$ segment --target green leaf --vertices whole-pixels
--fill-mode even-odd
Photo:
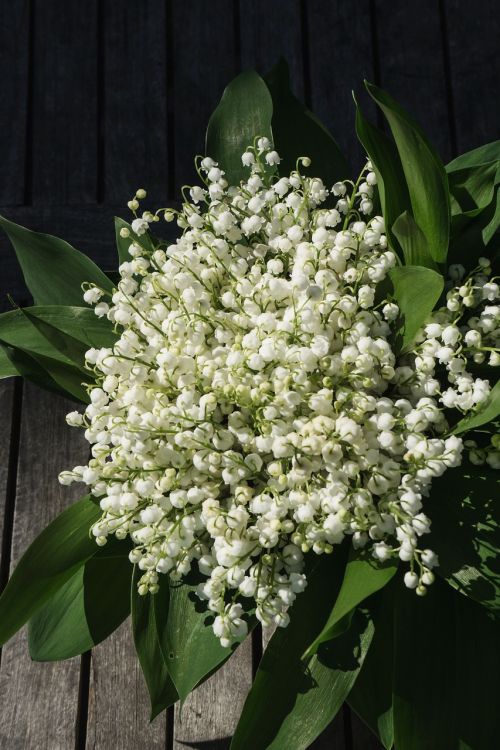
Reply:
[[[214,634],[210,622],[210,613],[195,595],[196,587],[183,584],[170,583],[168,618],[166,618],[161,601],[155,599],[155,613],[160,646],[164,659],[181,701],[184,701],[194,687],[232,655],[234,649],[222,647],[218,639]],[[157,601],[160,606],[160,610],[156,607]]]
[[[459,434],[479,427],[491,421],[500,415],[500,381],[497,381],[491,390],[489,395],[486,400],[482,403],[479,409],[473,414],[463,417],[455,426],[453,430],[453,434]]]
[[[41,334],[55,350],[61,353],[64,357],[72,362],[80,369],[84,369],[85,361],[85,354],[88,348],[87,345],[70,335],[60,330],[36,315],[31,313],[28,308],[21,308],[21,312],[25,315],[28,320]]]
[[[395,747],[407,750],[421,750],[425,748],[438,748],[442,750],[488,750],[500,727],[497,712],[492,710],[492,695],[496,695],[500,660],[499,641],[500,627],[485,610],[454,591],[438,578],[422,599],[413,592],[399,585],[396,596],[393,701]]]
[[[0,216],[0,224],[10,239],[15,251],[27,285],[37,305],[75,305],[80,306],[84,303],[81,287],[82,282],[90,282],[107,291],[113,290],[113,285],[104,273],[85,255],[64,241],[50,235],[31,231]]]
[[[230,750],[246,750],[250,748],[265,748],[269,750],[305,750],[334,718],[342,705],[360,670],[373,634],[373,625],[367,613],[359,611],[355,613],[350,629],[334,641],[323,645],[316,654],[306,661],[301,660],[304,650],[322,627],[340,585],[344,564],[343,552],[337,548],[332,556],[319,558],[314,568],[309,570],[307,590],[298,596],[290,611],[291,620],[287,628],[277,630],[264,654],[238,724]]]
[[[55,348],[30,320],[34,318],[82,343],[88,348],[111,347],[118,337],[113,330],[111,322],[106,317],[98,318],[90,308],[58,305],[49,305],[45,306],[33,306],[21,309],[16,309],[0,314],[0,338],[12,346],[19,346],[29,353],[46,355],[64,362],[71,361]],[[26,319],[26,312],[30,319]]]
[[[375,592],[381,589],[389,582],[396,572],[398,567],[398,560],[391,560],[384,564],[378,563],[372,559],[362,556],[354,550],[350,550],[349,556],[339,594],[324,626],[319,634],[308,648],[304,656],[307,657],[316,652],[321,643],[331,640],[343,632],[348,621],[346,617],[360,604]]]
[[[230,185],[238,185],[240,181],[248,178],[249,170],[242,165],[241,156],[248,146],[253,145],[255,137],[264,136],[272,140],[271,121],[273,106],[270,94],[263,80],[252,70],[239,75],[226,87],[220,102],[209,121],[206,136],[206,154],[216,160],[226,173],[226,178]]]
[[[154,243],[148,232],[140,236],[135,233],[129,223],[119,217],[114,217],[115,229],[115,234],[119,265],[132,259],[129,253],[129,248],[132,243],[136,243],[147,251],[151,253],[154,249]],[[125,228],[129,231],[129,235],[125,238],[120,235],[120,231]]]
[[[311,157],[311,174],[321,178],[328,188],[337,181],[344,180],[352,175],[350,168],[333,137],[317,117],[306,108],[292,93],[289,86],[289,76],[287,64],[284,60],[280,60],[277,65],[264,77],[272,98],[272,129],[275,147],[282,160],[279,166],[279,174],[288,175],[296,168],[297,157],[306,156]]]
[[[452,201],[452,215],[463,213],[471,217],[475,217],[492,202],[495,194],[496,177],[498,168],[498,162],[490,162],[488,163],[464,168],[453,172],[449,174],[449,184]]]
[[[348,704],[377,736],[387,750],[393,747],[394,739],[392,700],[393,621],[394,609],[394,586],[390,584],[373,598],[371,608],[375,630],[371,644],[357,679],[348,696]]]
[[[401,320],[396,347],[403,351],[409,350],[417,334],[434,308],[442,293],[444,286],[444,280],[442,276],[431,269],[419,266],[393,267],[389,272],[388,278],[384,286],[384,292],[394,299],[399,307]]]
[[[498,504],[500,485],[499,472],[487,466],[475,466],[465,462],[461,466],[450,469],[441,477],[433,480],[430,494],[425,506],[425,511],[432,520],[431,535],[426,544],[437,553],[439,560],[438,573],[463,594],[500,615],[500,571],[498,563],[498,551],[500,547],[500,510]]]
[[[381,206],[386,225],[386,229],[391,246],[399,253],[399,248],[394,239],[393,225],[399,216],[410,208],[411,204],[404,174],[398,152],[392,140],[384,133],[364,118],[356,99],[356,132],[359,139],[372,163],[377,179],[377,187],[380,198]]]
[[[67,659],[87,651],[110,635],[130,613],[130,587],[133,568],[128,558],[129,544],[112,540],[105,547],[101,548],[85,563],[72,576],[29,621],[28,639],[31,658],[36,661],[51,661]]]
[[[428,247],[427,241],[422,231],[413,218],[406,210],[397,218],[392,227],[392,231],[398,240],[403,252],[404,260],[406,266],[424,266],[436,270],[436,265],[431,256]]]
[[[366,87],[370,95],[382,110],[389,124],[399,153],[409,192],[413,217],[425,235],[431,256],[436,262],[441,263],[446,260],[448,250],[450,226],[450,206],[447,176],[444,168],[437,154],[428,142],[419,127],[387,93],[372,84],[365,82]]]
[[[135,568],[132,582],[131,597],[132,627],[135,646],[139,660],[149,693],[151,704],[151,721],[165,709],[177,701],[178,696],[165,664],[160,647],[156,621],[157,613],[161,607],[168,613],[169,600],[168,581],[167,576],[160,576],[160,591],[156,594],[139,595],[137,589],[137,582],[143,572]]]
[[[488,162],[495,161],[500,162],[500,140],[492,142],[467,152],[459,156],[446,165],[446,171],[449,173],[468,167],[484,164]],[[500,182],[500,172],[497,179]]]
[[[83,563],[95,554],[96,545],[89,532],[91,525],[97,521],[101,514],[100,508],[86,496],[63,512],[51,522],[31,544],[20,560],[0,598],[0,646],[13,636],[52,595],[66,583]]]
[[[33,354],[25,351],[20,347],[15,347],[8,345],[0,339],[0,344],[2,344],[12,364],[20,375],[39,386],[49,391],[63,394],[80,403],[89,403],[89,398],[83,384],[91,382],[90,377],[85,375],[82,371],[72,365],[41,354]]]

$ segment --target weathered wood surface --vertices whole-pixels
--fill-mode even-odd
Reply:
[[[364,157],[354,134],[351,89],[361,96],[365,113],[375,122],[381,118],[361,88],[364,76],[389,90],[418,120],[444,159],[498,137],[499,103],[497,98],[499,17],[495,0],[423,0],[418,4],[399,0],[360,0],[355,7],[340,0],[215,0],[211,1],[145,0],[140,7],[108,0],[88,0],[84,13],[78,0],[0,0],[0,59],[4,73],[0,86],[0,213],[21,224],[65,238],[108,270],[115,262],[113,215],[126,215],[125,204],[137,187],[145,187],[157,206],[179,200],[179,187],[194,179],[193,155],[204,150],[204,127],[228,80],[241,70],[255,67],[263,74],[283,55],[289,62],[292,88],[326,122],[355,168]],[[149,725],[147,695],[134,654],[127,622],[108,641],[80,659],[56,665],[30,663],[23,633],[4,647],[0,664],[0,747],[10,750],[86,750],[179,749],[225,750],[263,647],[257,636],[243,646],[231,661],[187,700],[182,712],[178,707]],[[85,459],[86,448],[79,433],[64,426],[67,403],[10,380],[0,384],[0,587],[34,535],[76,495],[58,486],[57,471]],[[346,706],[313,749],[377,750],[380,746]],[[10,248],[1,236],[0,307],[5,310],[8,291],[21,303],[29,298]]]

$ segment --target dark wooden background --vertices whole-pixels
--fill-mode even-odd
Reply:
[[[192,155],[203,152],[205,125],[225,86],[240,70],[254,67],[263,74],[283,55],[289,61],[293,90],[326,122],[355,167],[363,157],[354,135],[351,89],[362,94],[363,77],[383,86],[417,118],[445,161],[462,152],[499,137],[498,59],[500,27],[498,0],[209,0],[0,0],[0,213],[21,224],[65,238],[109,270],[115,265],[113,214],[127,215],[126,203],[138,186],[147,188],[153,207],[177,200],[180,186],[193,180]],[[257,638],[191,698],[182,713],[177,709],[148,726],[146,697],[126,626],[90,654],[61,665],[30,664],[23,633],[2,649],[0,672],[0,746],[9,750],[26,750],[192,748],[219,750],[226,748],[262,648]],[[13,380],[0,384],[0,533],[1,541],[0,587],[34,535],[71,500],[71,493],[57,485],[56,472],[85,460],[86,448],[81,435],[64,427],[66,403]],[[347,708],[314,747],[318,749],[371,750],[378,746]],[[7,242],[0,237],[0,305],[6,310],[9,291],[19,303],[29,299]],[[377,118],[367,99],[364,111]]]

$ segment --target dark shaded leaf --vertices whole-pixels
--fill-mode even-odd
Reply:
[[[387,135],[365,119],[356,100],[356,133],[370,160],[377,177],[377,186],[389,241],[395,251],[400,252],[399,246],[395,239],[392,226],[399,216],[411,208],[411,204],[407,186],[399,155],[394,143]]]
[[[230,185],[238,185],[240,181],[249,178],[250,170],[242,165],[241,157],[248,146],[252,146],[257,136],[264,136],[272,140],[271,121],[273,106],[269,91],[263,80],[253,70],[239,74],[226,88],[220,102],[209,121],[206,136],[206,154],[215,159],[224,170]]]
[[[307,657],[316,652],[321,643],[328,641],[342,633],[349,623],[346,616],[352,613],[355,608],[375,592],[383,588],[396,573],[398,566],[398,559],[381,564],[361,554],[355,550],[351,549],[339,593],[332,609],[321,631],[309,647],[304,656]]]
[[[83,305],[83,294],[81,287],[83,282],[92,283],[105,290],[111,291],[113,286],[104,273],[86,256],[64,241],[50,235],[31,231],[0,216],[0,225],[9,237],[14,248],[28,288],[36,304],[41,305]]]
[[[51,661],[67,659],[87,651],[110,635],[130,613],[130,587],[133,568],[128,558],[130,544],[112,539],[104,548],[97,548],[96,553],[73,575],[29,621],[28,639],[31,658],[37,661]]]
[[[0,598],[0,645],[2,645],[33,616],[36,611],[57,591],[62,587],[87,560],[95,554],[96,548],[95,540],[90,537],[90,527],[101,515],[100,509],[86,496],[63,512],[51,522],[31,544],[20,560]]]
[[[436,270],[437,268],[436,263],[433,261],[429,251],[427,241],[423,233],[411,215],[406,211],[397,218],[392,227],[392,231],[401,246],[406,266],[424,266]]]
[[[204,605],[195,595],[196,587],[185,584],[170,583],[168,618],[161,601],[155,600],[155,612],[160,645],[164,659],[181,701],[184,701],[194,687],[230,657],[233,652],[232,648],[223,648],[213,632],[210,622],[210,614]],[[161,608],[156,607],[157,602]]]
[[[491,702],[496,694],[500,659],[498,646],[500,627],[486,611],[437,579],[424,598],[420,598],[402,585],[397,588],[396,597],[393,703],[395,747],[407,750],[456,750],[462,748],[472,750],[490,750],[492,739],[497,736],[500,729],[499,715]]]
[[[426,237],[430,253],[434,261],[441,263],[446,260],[449,242],[450,222],[450,208],[448,182],[446,172],[437,154],[428,142],[419,127],[389,95],[378,87],[366,82],[366,87],[370,95],[382,110],[389,124],[398,150],[410,197],[413,217]]]
[[[349,705],[378,737],[387,750],[393,747],[394,737],[392,698],[393,623],[394,613],[394,586],[391,582],[384,590],[373,597],[369,608],[372,614],[375,630],[371,645],[355,683],[348,696]]]
[[[418,332],[434,308],[442,293],[444,286],[444,280],[442,276],[431,269],[419,266],[405,266],[401,267],[395,267],[390,270],[387,278],[384,283],[384,293],[393,299],[400,308],[400,322],[398,339],[395,343],[395,347],[403,352],[409,350]]]
[[[424,508],[432,520],[431,535],[427,543],[438,554],[439,562],[437,572],[462,593],[489,608],[498,615],[500,614],[500,563],[498,553],[500,546],[500,513],[498,502],[500,487],[500,473],[487,466],[474,466],[465,462],[461,466],[447,470],[444,476],[433,480],[430,495]]]
[[[156,621],[160,609],[164,609],[166,618],[168,611],[169,599],[168,580],[166,576],[160,576],[160,591],[156,594],[139,595],[137,589],[137,582],[143,573],[136,566],[132,582],[131,597],[132,627],[135,646],[141,667],[150,696],[151,706],[151,721],[168,706],[175,704],[178,698],[177,693],[164,661],[160,647]]]
[[[331,187],[336,181],[348,179],[351,175],[351,170],[333,137],[325,127],[290,91],[288,66],[284,60],[280,60],[277,65],[264,77],[272,98],[272,128],[274,144],[282,160],[279,166],[279,174],[289,175],[291,171],[296,169],[296,162],[299,157],[306,156],[311,157],[311,175],[321,178],[327,187]]]
[[[355,680],[365,657],[373,632],[373,626],[367,612],[355,612],[350,629],[331,643],[322,645],[316,654],[306,661],[301,660],[301,656],[322,627],[341,583],[344,564],[343,550],[337,549],[331,557],[320,558],[308,574],[309,583],[305,592],[299,596],[290,611],[291,621],[287,628],[278,630],[273,636],[260,664],[254,682],[247,699],[231,745],[231,750],[246,750],[250,748],[265,748],[269,750],[301,750],[307,748],[336,715]]]

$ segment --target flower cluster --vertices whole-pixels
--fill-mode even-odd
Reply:
[[[475,410],[489,394],[489,382],[470,373],[469,362],[482,362],[488,350],[491,364],[498,364],[499,308],[492,305],[499,295],[485,267],[463,281],[463,269],[455,269],[460,286],[449,291],[446,307],[434,313],[411,354],[398,361],[390,341],[400,311],[393,300],[377,299],[377,287],[397,261],[388,246],[382,217],[372,216],[375,175],[368,163],[356,184],[348,181],[329,186],[302,173],[309,160],[304,158],[287,178],[274,175],[280,157],[262,137],[241,157],[250,174],[239,186],[229,186],[220,167],[208,157],[196,163],[205,187],[193,187],[180,213],[169,209],[136,215],[144,190],[129,203],[136,216],[132,224],[130,259],[119,267],[121,280],[109,301],[100,289],[88,287],[84,299],[114,323],[120,335],[114,347],[88,351],[87,364],[97,378],[84,414],[68,414],[69,424],[84,425],[93,452],[89,464],[61,474],[61,482],[84,481],[99,500],[103,516],[91,529],[99,545],[110,535],[133,540],[130,559],[142,572],[139,593],[156,592],[161,573],[179,581],[195,564],[204,578],[197,591],[215,617],[213,630],[225,646],[247,634],[245,611],[254,608],[261,623],[287,626],[289,606],[306,585],[304,554],[329,554],[347,537],[381,562],[398,555],[409,566],[404,583],[424,595],[438,557],[418,543],[431,524],[421,508],[432,479],[461,462],[462,440],[449,434],[445,409]],[[151,240],[148,229],[163,216],[184,230],[175,244]]]

